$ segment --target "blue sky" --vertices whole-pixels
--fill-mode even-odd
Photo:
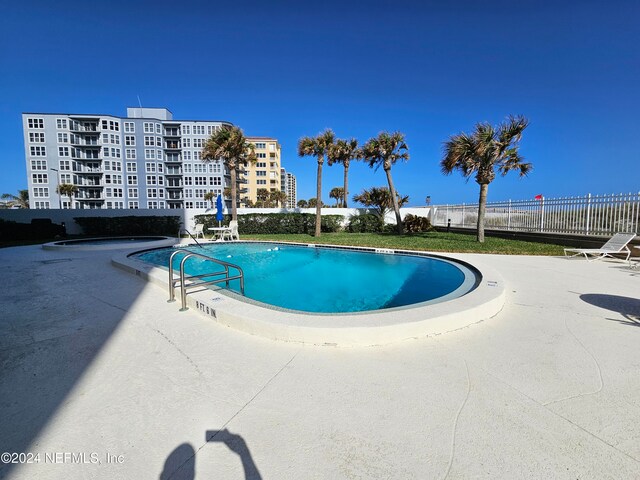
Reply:
[[[521,142],[521,152],[535,167],[525,180],[514,174],[496,180],[489,188],[489,200],[524,199],[543,193],[546,197],[640,191],[638,134],[640,103],[640,1],[488,2],[278,2],[184,2],[111,1],[106,3],[30,1],[5,3],[0,21],[0,92],[1,163],[0,192],[15,192],[27,185],[20,115],[23,111],[126,114],[126,106],[136,106],[138,94],[144,106],[169,108],[177,119],[225,119],[242,127],[248,135],[278,137],[283,147],[283,166],[298,177],[298,198],[315,197],[315,160],[296,156],[297,139],[332,127],[339,137],[356,137],[363,142],[383,130],[405,132],[412,159],[392,169],[397,189],[419,206],[429,194],[434,203],[477,202],[478,186],[456,174],[444,178],[439,169],[443,143],[451,134],[471,130],[478,121],[497,123],[510,114],[523,114],[532,121]],[[350,173],[350,193],[386,184],[384,173],[356,163]],[[342,171],[339,166],[323,169],[323,200],[329,203],[328,190],[342,183]]]

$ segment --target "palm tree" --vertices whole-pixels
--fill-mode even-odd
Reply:
[[[308,204],[307,200],[302,199],[297,202],[297,207],[300,208],[308,208]]]
[[[267,203],[269,199],[269,191],[265,188],[259,188],[256,192],[256,205],[263,208],[270,206]]]
[[[285,202],[287,201],[287,197],[286,193],[279,190],[275,190],[270,192],[269,197],[270,202],[272,202],[275,207],[284,206],[285,206]]]
[[[472,134],[461,133],[450,137],[444,144],[444,157],[441,161],[442,172],[446,175],[450,174],[455,170],[459,170],[467,179],[475,174],[475,180],[480,186],[477,226],[477,242],[484,242],[484,224],[488,186],[495,178],[497,169],[504,177],[510,170],[518,170],[521,177],[526,175],[533,168],[531,163],[524,162],[518,151],[520,139],[529,122],[524,116],[509,116],[507,120],[495,128],[487,123],[477,123]]]
[[[332,130],[328,129],[316,137],[304,137],[299,140],[298,145],[298,154],[300,157],[309,156],[313,156],[317,157],[317,185],[316,220],[314,237],[319,237],[321,234],[322,176],[322,166],[324,162],[324,158],[335,140],[335,136]]]
[[[387,212],[394,207],[396,203],[400,208],[409,202],[409,196],[401,196],[396,191],[396,202],[393,201],[390,191],[387,187],[372,187],[372,188],[363,190],[360,194],[354,195],[353,200],[356,202],[366,206],[374,208],[374,212],[380,219],[383,223]]]
[[[78,188],[76,185],[63,183],[58,185],[56,189],[56,193],[60,195],[65,195],[69,197],[70,204],[70,208],[73,208],[73,196],[78,192]]]
[[[344,194],[344,189],[341,187],[335,187],[329,192],[329,197],[336,200],[336,207],[340,207],[343,202]]]
[[[358,147],[358,141],[354,137],[348,140],[338,139],[335,143],[329,150],[328,155],[328,163],[330,167],[335,163],[341,163],[344,168],[344,176],[343,197],[342,207],[347,208],[348,188],[348,172],[351,160],[357,160],[362,158],[362,151],[356,147]]]
[[[205,201],[209,201],[211,203],[211,207],[213,210],[214,206],[214,202],[217,197],[217,195],[212,191],[208,191],[210,192],[206,192],[203,196],[203,198]]]
[[[12,207],[14,206],[18,206],[18,208],[29,208],[29,193],[28,189],[18,190],[18,196],[12,194],[6,193],[2,194],[1,197],[4,200],[9,200],[8,205]]]
[[[255,152],[255,146],[246,140],[242,130],[236,126],[224,126],[220,129],[215,131],[207,140],[203,148],[202,155],[202,161],[207,162],[214,161],[218,159],[222,159],[225,166],[230,172],[230,185],[232,220],[237,220],[237,205],[238,201],[237,188],[237,169],[249,163],[255,163],[256,159]]]
[[[398,161],[408,161],[409,157],[408,148],[406,144],[404,135],[400,132],[389,133],[387,132],[382,132],[377,135],[379,136],[369,139],[362,148],[362,155],[364,160],[368,162],[370,167],[378,168],[382,166],[386,174],[396,219],[398,233],[402,235],[403,231],[397,195],[393,182],[391,174],[391,167]]]

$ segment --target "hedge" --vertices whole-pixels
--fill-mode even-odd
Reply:
[[[181,218],[178,216],[123,216],[121,217],[74,217],[74,221],[82,228],[84,233],[88,235],[105,236],[116,236],[159,235],[176,236],[181,225]]]
[[[0,240],[6,241],[21,240],[28,240],[51,239],[62,236],[66,236],[66,230],[64,225],[55,224],[49,219],[37,219],[33,218],[30,224],[22,223],[0,219]]]
[[[238,229],[240,234],[313,234],[315,230],[315,215],[306,213],[278,213],[270,214],[257,213],[253,214],[238,215]],[[343,219],[343,215],[323,215],[321,221],[321,231],[329,233],[339,231],[341,227],[341,223]],[[206,232],[208,227],[218,227],[218,222],[214,215],[196,215],[194,218],[196,223],[203,223]],[[230,216],[226,215],[223,221],[224,226],[229,224]]]
[[[378,233],[383,231],[384,225],[380,217],[374,214],[366,213],[367,214],[354,215],[350,217],[349,223],[347,226],[347,231],[353,233]]]

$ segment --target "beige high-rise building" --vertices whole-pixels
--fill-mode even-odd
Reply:
[[[257,194],[258,190],[264,188],[270,192],[277,191],[281,191],[281,147],[276,138],[264,137],[247,137],[247,141],[255,145],[255,151],[257,159],[255,165],[249,164],[244,168],[245,172],[243,176],[246,182],[242,187],[240,206],[246,206],[249,199],[254,205],[258,199]]]

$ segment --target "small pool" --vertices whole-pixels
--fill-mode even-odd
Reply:
[[[420,254],[385,254],[349,249],[267,243],[238,243],[234,242],[187,247],[192,250],[242,267],[245,277],[245,296],[251,300],[282,309],[304,312],[331,314],[365,312],[441,302],[465,295],[478,284],[479,276],[473,269],[457,261]],[[135,254],[135,258],[154,265],[166,268],[173,248],[163,248]],[[193,258],[187,261],[186,270],[188,274],[205,274],[212,264],[201,259]],[[183,255],[179,254],[174,258],[174,269],[178,269]],[[230,290],[239,292],[239,281],[231,281]]]
[[[48,250],[83,250],[87,251],[96,250],[111,250],[133,248],[150,248],[176,245],[178,239],[164,236],[124,236],[122,237],[111,237],[91,238],[59,241],[43,244],[42,248]]]

